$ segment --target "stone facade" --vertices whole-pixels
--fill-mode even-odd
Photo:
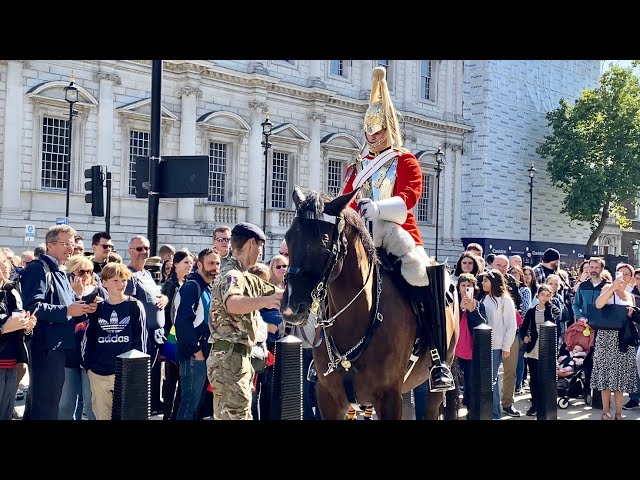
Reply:
[[[331,168],[351,162],[363,143],[362,121],[368,102],[371,71],[378,61],[368,60],[341,61],[342,74],[332,75],[329,60],[271,61],[190,60],[163,62],[161,155],[210,155],[213,148],[224,148],[225,157],[224,184],[218,192],[221,202],[200,199],[161,199],[159,214],[158,244],[167,243],[197,251],[209,245],[214,226],[247,220],[262,225],[265,159],[261,124],[267,112],[274,126],[270,140],[273,145],[271,152],[282,165],[284,205],[278,208],[267,206],[267,258],[275,252],[293,217],[290,195],[294,184],[328,192]],[[132,234],[147,234],[147,202],[130,194],[130,157],[146,144],[150,127],[151,61],[0,60],[0,171],[2,175],[0,206],[0,244],[20,251],[43,242],[46,229],[65,213],[66,189],[47,187],[42,173],[52,141],[42,130],[52,124],[66,125],[70,108],[63,95],[73,71],[80,101],[73,106],[77,113],[73,120],[70,197],[70,222],[88,241],[93,233],[104,229],[104,219],[90,216],[90,205],[84,202],[84,169],[100,164],[113,174],[111,232],[119,252],[126,256],[126,241]],[[462,147],[470,130],[463,117],[463,60],[431,61],[431,99],[420,100],[420,60],[391,60],[389,71],[392,97],[402,119],[406,147],[415,152],[432,181],[427,220],[420,225],[427,250],[432,252],[435,238],[434,153],[440,146],[445,154],[445,166],[440,178],[440,256],[456,257],[461,247],[461,185],[466,152]],[[25,224],[36,225],[36,241],[28,245],[23,241]],[[268,186],[274,172],[270,156]],[[66,145],[58,138],[56,148]]]

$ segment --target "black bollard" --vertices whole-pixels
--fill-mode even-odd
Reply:
[[[471,389],[469,397],[469,413],[468,418],[471,420],[492,420],[493,416],[493,394],[492,381],[493,377],[492,350],[492,328],[486,324],[481,324],[473,329],[473,349],[471,367]]]
[[[537,387],[538,392],[536,402],[537,420],[557,420],[557,372],[556,368],[557,358],[557,326],[553,322],[547,321],[540,328],[538,341],[539,345],[538,373],[537,378]]]
[[[112,420],[147,420],[150,415],[150,355],[133,349],[116,357],[116,368],[112,410]]]
[[[274,351],[275,361],[273,368],[273,383],[271,405],[271,420],[302,420],[303,416],[302,395],[302,341],[293,335],[288,335],[276,342]]]
[[[402,395],[402,413],[401,420],[415,420],[416,418],[415,406],[413,390],[410,390]]]

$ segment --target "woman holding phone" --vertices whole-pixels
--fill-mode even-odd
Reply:
[[[9,280],[12,270],[12,264],[4,252],[0,251],[0,420],[11,420],[15,403],[18,386],[17,363],[28,363],[28,354],[24,336],[31,334],[36,321],[36,317],[23,309],[21,296]]]
[[[66,351],[65,374],[65,380],[59,406],[59,420],[83,420],[83,415],[90,420],[95,420],[95,416],[92,410],[90,385],[86,370],[81,365],[81,344],[87,324],[88,317],[85,315],[81,317],[75,317],[75,349]],[[65,264],[68,274],[69,281],[76,296],[87,303],[92,303],[94,298],[100,301],[104,300],[108,294],[103,288],[98,286],[94,276],[94,265],[90,258],[83,255],[75,255],[70,257]]]
[[[473,329],[483,323],[487,323],[485,309],[484,305],[475,299],[477,288],[477,280],[474,274],[468,273],[463,273],[458,276],[459,303],[461,312],[460,319],[460,335],[456,347],[456,360],[463,373],[463,382],[464,386],[463,397],[463,402],[467,409],[469,419],[470,409],[470,398],[472,373],[471,368],[472,363],[473,341]]]

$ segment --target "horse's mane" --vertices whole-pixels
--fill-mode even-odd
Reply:
[[[370,262],[376,263],[378,259],[375,245],[373,239],[369,233],[364,222],[358,213],[347,205],[343,210],[344,217],[346,224],[353,228],[360,239]],[[312,191],[307,194],[305,199],[300,204],[297,213],[300,218],[312,219],[316,219],[323,214],[325,204],[335,199],[329,195]]]

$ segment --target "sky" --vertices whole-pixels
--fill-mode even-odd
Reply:
[[[624,68],[631,67],[631,64],[632,60],[605,60],[602,68],[602,72],[606,71],[609,68],[609,64],[615,64],[620,67]],[[636,74],[640,74],[640,69],[636,68],[635,71]]]

